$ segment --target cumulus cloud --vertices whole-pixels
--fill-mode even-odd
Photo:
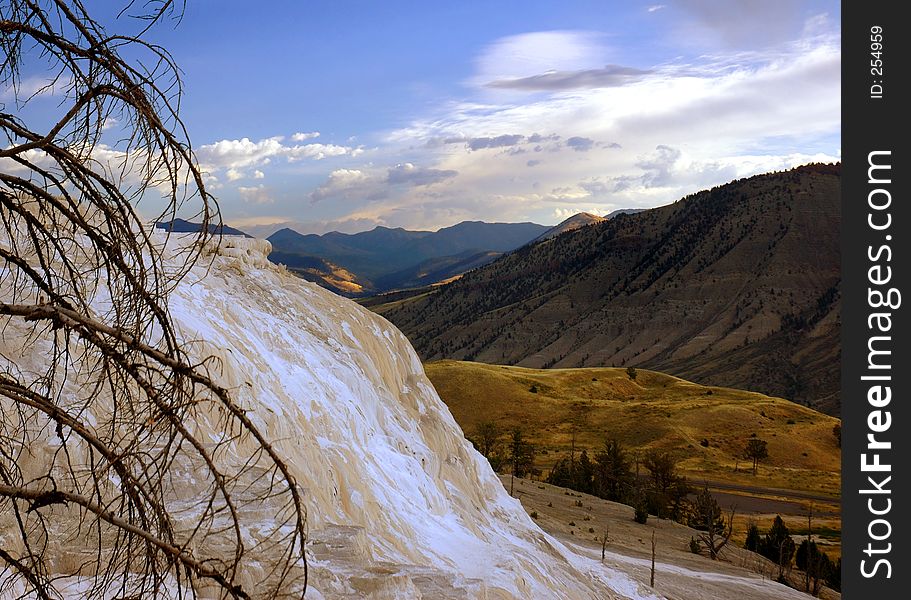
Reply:
[[[263,179],[265,176],[264,172],[260,170],[254,170],[253,174],[253,178],[256,179]]]
[[[225,174],[228,181],[235,181],[243,178],[244,174],[238,170],[233,168],[229,168]]]
[[[589,138],[577,136],[574,136],[567,139],[566,146],[571,148],[576,151],[581,152],[585,152],[591,149],[594,145],[595,141]]]
[[[285,145],[283,136],[277,136],[256,141],[247,138],[221,140],[214,143],[201,146],[196,154],[206,170],[213,171],[220,169],[233,169],[237,171],[245,168],[265,166],[271,163],[274,159],[281,158],[289,162],[305,159],[321,160],[330,157],[348,156],[355,157],[363,153],[363,148],[319,143],[297,144]]]
[[[359,192],[363,191],[365,185],[370,181],[370,177],[363,171],[356,169],[336,169],[331,172],[327,180],[313,191],[309,195],[311,202],[315,203],[334,196],[348,196],[350,192]]]
[[[651,71],[617,65],[607,65],[600,68],[569,71],[549,71],[545,73],[518,78],[493,80],[485,85],[490,88],[530,91],[552,91],[623,86],[638,80]]]
[[[681,158],[681,150],[665,145],[657,145],[655,152],[636,163],[638,167],[647,172],[644,181],[645,187],[650,187],[666,185],[671,180],[671,171],[675,164]]]
[[[408,184],[414,186],[428,186],[456,176],[458,172],[450,169],[444,170],[418,167],[411,163],[402,163],[388,170],[386,181],[391,184]]]

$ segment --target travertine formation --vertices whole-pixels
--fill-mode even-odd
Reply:
[[[266,262],[268,241],[228,237],[207,252],[213,259],[195,267],[171,295],[169,308],[193,357],[215,356],[211,375],[233,395],[290,466],[303,491],[308,513],[309,598],[590,598],[651,597],[651,593],[623,575],[575,553],[539,529],[514,498],[509,497],[485,460],[473,449],[423,373],[420,361],[405,336],[381,317]],[[245,533],[254,544],[260,531],[268,531],[269,508],[246,507],[242,512]],[[199,437],[218,439],[217,424],[203,413],[191,426]],[[0,335],[0,356],[14,357],[17,331],[13,328]],[[62,565],[81,550],[70,545],[57,548]],[[175,485],[174,494],[193,494],[193,474],[186,473],[186,486]],[[18,357],[40,367],[42,356]],[[46,427],[48,445],[53,444],[53,427]]]

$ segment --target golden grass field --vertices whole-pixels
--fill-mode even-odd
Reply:
[[[651,449],[669,451],[679,458],[678,469],[695,484],[703,480],[804,492],[837,500],[840,490],[840,453],[832,429],[840,420],[786,400],[740,390],[695,384],[669,375],[640,369],[632,381],[623,368],[536,369],[447,360],[425,364],[426,373],[468,437],[479,423],[492,420],[505,430],[519,425],[538,450],[536,465],[546,474],[553,464],[570,450],[574,421],[576,452],[587,449],[592,456],[609,437],[622,441],[633,457]],[[760,463],[757,476],[753,476],[751,463],[740,457],[749,437],[753,434],[768,442],[769,457]]]

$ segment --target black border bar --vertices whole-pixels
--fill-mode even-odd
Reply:
[[[900,20],[901,1],[854,1],[842,2],[842,407],[842,589],[844,598],[908,598],[911,572],[907,549],[911,544],[908,526],[908,491],[911,427],[909,378],[911,363],[906,348],[910,335],[904,302],[911,302],[911,296],[898,301],[901,292],[907,291],[911,264],[905,237],[911,236],[908,187],[909,165],[907,126],[911,113],[907,82],[911,23]]]

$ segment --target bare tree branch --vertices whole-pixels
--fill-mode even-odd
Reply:
[[[190,359],[168,309],[169,293],[202,258],[221,222],[216,201],[209,193],[178,112],[182,88],[179,72],[167,50],[142,39],[150,27],[167,19],[180,20],[183,3],[170,0],[126,1],[117,24],[139,24],[137,33],[108,33],[79,0],[9,0],[0,4],[0,84],[8,101],[0,105],[0,275],[0,532],[7,541],[0,552],[0,595],[17,588],[46,599],[60,596],[59,582],[74,577],[89,581],[88,596],[149,597],[167,588],[179,597],[210,594],[213,585],[221,597],[302,597],[307,587],[306,507],[289,466],[230,391],[209,372],[207,358]],[[179,214],[202,223],[197,235],[174,244],[171,233],[152,234],[149,223],[174,219]],[[42,129],[28,125],[31,101],[53,93],[59,110]],[[245,534],[248,515],[266,510],[270,518],[256,522],[258,538]],[[36,90],[25,90],[23,74],[46,81]],[[206,427],[221,433],[211,443]]]

